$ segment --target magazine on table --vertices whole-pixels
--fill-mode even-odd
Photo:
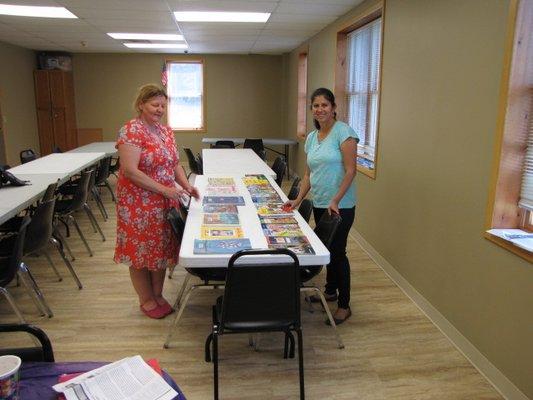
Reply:
[[[268,245],[285,245],[285,247],[294,245],[309,244],[309,243],[308,239],[304,236],[268,236],[266,237]]]
[[[173,388],[138,355],[133,357],[129,357],[82,374],[67,381],[53,386],[55,391],[63,394],[67,400],[170,400],[175,398],[178,394]]]
[[[206,188],[205,195],[215,196],[232,195],[237,195],[238,193],[235,187],[236,186],[207,186]]]
[[[264,205],[262,204],[284,204],[280,196],[276,193],[277,194],[270,194],[265,196],[261,195],[261,196],[252,195],[251,198],[253,203]]]
[[[226,227],[220,226],[214,227],[203,225],[201,228],[201,239],[228,239],[241,238],[244,236],[241,227]]]
[[[238,210],[236,205],[235,205],[213,204],[208,204],[203,206],[203,212],[206,213],[228,213],[237,214]]]
[[[270,215],[266,216],[260,216],[260,222],[263,224],[298,224],[297,220],[294,217],[290,216],[289,217],[282,215]]]
[[[288,249],[294,252],[295,254],[300,255],[311,254],[315,254],[315,252],[310,244],[289,245],[283,244],[269,244],[269,248],[272,249]]]
[[[270,185],[270,183],[268,179],[267,179],[265,175],[246,175],[243,179],[243,183],[247,186],[254,185]]]
[[[209,177],[208,180],[208,185],[211,186],[234,186],[235,182],[233,178],[229,177]]]
[[[245,205],[244,198],[240,196],[205,196],[203,199],[203,205],[212,204],[231,204],[239,206],[243,206]]]
[[[298,224],[262,224],[263,232],[265,236],[287,236],[291,237],[304,236],[304,235],[300,228]]]
[[[240,239],[234,239],[212,240],[204,240],[194,239],[194,247],[193,254],[232,254],[238,251],[252,248],[250,240],[247,238]]]
[[[239,225],[239,218],[238,214],[232,213],[204,213],[203,224],[206,225]]]
[[[262,215],[277,215],[292,216],[293,212],[292,211],[288,212],[283,206],[282,204],[266,205],[260,204],[262,205],[257,205],[257,214]]]

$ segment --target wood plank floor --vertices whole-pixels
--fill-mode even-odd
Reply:
[[[306,395],[308,399],[422,399],[502,399],[498,393],[361,249],[351,237],[348,251],[352,269],[352,318],[338,328],[347,348],[338,350],[330,327],[324,324],[325,314],[321,311],[309,312],[305,304],[302,309]],[[138,354],[146,358],[158,358],[161,364],[175,379],[189,400],[212,398],[212,365],[203,361],[204,341],[210,330],[210,308],[220,291],[201,291],[193,294],[169,349],[162,348],[171,318],[151,321],[140,312],[126,267],[114,264],[112,260],[115,237],[115,211],[108,192],[103,194],[110,219],[104,223],[98,213],[97,217],[107,237],[106,243],[93,233],[86,217],[80,214],[78,218],[95,254],[90,258],[74,231],[68,241],[77,258],[74,265],[85,288],[79,290],[54,250],[50,252],[64,279],[59,283],[43,257],[28,257],[25,262],[30,267],[55,314],[53,318],[40,317],[23,287],[9,288],[28,321],[43,328],[51,338],[57,361],[113,361],[123,357]],[[283,360],[283,340],[280,334],[261,335],[258,353],[249,347],[247,335],[231,335],[222,337],[220,347],[220,391],[222,399],[298,399],[298,359]],[[185,276],[178,266],[173,279],[166,281],[165,295],[172,303]],[[0,301],[0,322],[18,321],[3,297]],[[2,336],[2,347],[23,340],[30,343],[26,337],[9,336],[7,340]],[[322,273],[314,282],[322,284],[326,276]]]

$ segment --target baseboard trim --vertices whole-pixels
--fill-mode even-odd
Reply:
[[[384,258],[353,228],[349,234],[354,239],[369,256],[433,323],[472,364],[494,387],[506,400],[529,400],[527,396],[518,388],[498,369],[459,331],[427,300]]]

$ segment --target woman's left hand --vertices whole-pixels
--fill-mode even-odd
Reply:
[[[333,213],[339,215],[339,213],[338,202],[332,200],[329,205],[328,208],[328,212],[331,216],[332,214]]]
[[[187,191],[191,197],[198,199],[200,198],[200,194],[198,189],[196,187],[192,186],[187,190]]]

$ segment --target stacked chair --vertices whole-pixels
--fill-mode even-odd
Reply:
[[[243,148],[249,148],[253,150],[263,161],[266,160],[266,152],[262,139],[254,139],[246,138],[243,145]]]

